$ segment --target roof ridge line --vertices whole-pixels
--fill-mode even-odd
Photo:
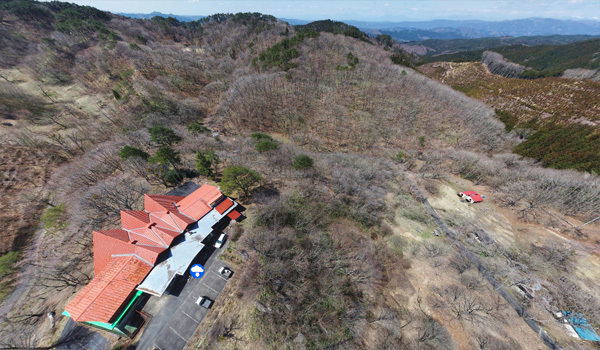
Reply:
[[[141,234],[135,232],[131,232],[131,233],[136,235],[141,236],[149,240],[158,244],[160,244],[160,242],[154,240]],[[135,241],[130,239],[130,242]],[[129,232],[131,230],[125,230]],[[157,234],[153,232],[155,235]],[[149,228],[148,228],[148,229],[152,230]],[[160,240],[160,237],[159,238]]]
[[[130,256],[135,257],[141,261],[153,267],[154,265],[149,262],[138,255],[139,254],[134,253],[131,253],[127,254],[117,254],[110,256],[113,257],[121,257]]]
[[[176,228],[180,230],[182,230],[181,229],[174,218],[171,216],[170,211],[166,211],[164,213],[168,215],[169,215],[177,227]],[[155,218],[161,221],[167,225],[173,227],[171,228],[175,228],[163,219],[155,215],[154,216]],[[162,227],[164,226],[158,226],[158,223],[157,224],[158,227]],[[157,212],[152,212],[155,213],[159,213]],[[154,214],[149,214],[152,215]],[[168,212],[168,214],[166,213]]]
[[[167,212],[167,215],[169,215],[177,227],[181,232],[185,231],[181,229],[181,228],[177,222],[174,218],[171,212]],[[178,207],[176,205],[177,210],[179,211]]]
[[[150,230],[156,235],[166,248],[169,248],[169,245],[167,245],[157,232],[156,233],[153,227],[151,227]]]
[[[176,207],[179,213],[188,218],[191,220],[194,220],[192,221],[196,222],[199,220],[196,220],[193,218],[184,213],[179,210],[179,207]]]

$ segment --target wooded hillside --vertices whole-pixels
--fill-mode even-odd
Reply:
[[[120,209],[139,209],[144,192],[162,194],[186,181],[216,184],[246,207],[247,220],[231,228],[228,248],[220,257],[234,266],[235,274],[187,346],[211,349],[305,348],[310,349],[459,349],[480,347],[522,349],[543,347],[543,340],[479,273],[484,269],[506,288],[525,281],[539,287],[539,299],[515,301],[540,321],[552,317],[548,310],[564,307],[581,310],[595,327],[600,326],[598,273],[595,269],[598,223],[586,224],[599,214],[600,182],[596,174],[542,168],[536,161],[510,153],[520,143],[519,135],[505,131],[511,120],[481,101],[406,66],[401,52],[381,38],[372,40],[353,28],[329,20],[297,28],[258,13],[218,14],[189,23],[172,18],[132,19],[69,3],[15,0],[0,3],[0,135],[3,181],[0,219],[9,228],[2,237],[2,292],[0,345],[9,348],[53,347],[80,339],[59,336],[68,318],[60,316],[65,304],[92,278],[92,231],[117,227]],[[544,323],[551,337],[563,346],[591,347],[568,337],[558,322]],[[467,206],[455,195],[471,186],[488,195],[482,207]],[[474,235],[483,230],[490,233],[485,247]],[[482,259],[478,266],[465,257],[465,250]],[[441,228],[440,220],[457,236],[451,239]],[[533,137],[540,153],[547,146],[542,139]],[[51,325],[47,313],[55,312],[57,324]],[[566,295],[556,282],[574,292]],[[581,265],[578,275],[568,268]]]

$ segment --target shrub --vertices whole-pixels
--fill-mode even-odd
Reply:
[[[396,161],[400,162],[404,162],[405,158],[405,153],[401,151],[400,151],[396,154],[395,159]]]
[[[263,139],[256,144],[255,149],[259,152],[264,152],[274,150],[279,148],[279,145],[274,141],[266,139]]]
[[[495,108],[495,112],[498,117],[505,125],[505,131],[509,132],[514,129],[514,128],[519,121],[518,118],[509,112],[504,110],[496,109]]]
[[[175,133],[173,129],[167,127],[161,126],[153,126],[155,127],[148,128],[152,141],[162,146],[169,146],[178,143],[183,139]]]
[[[48,208],[42,216],[40,220],[43,226],[47,229],[53,229],[57,228],[58,229],[65,228],[69,223],[63,222],[66,211],[66,204],[60,204],[53,207]]]
[[[200,174],[208,177],[212,179],[216,172],[215,170],[219,162],[219,158],[217,154],[212,150],[206,151],[200,151],[196,153],[196,168]]]
[[[251,190],[259,184],[262,178],[258,172],[241,166],[232,166],[224,169],[222,179],[220,183],[221,187],[226,194],[230,194],[235,191],[240,191],[242,196],[248,196]]]
[[[299,45],[305,38],[315,38],[320,34],[314,31],[313,31],[304,31],[288,39],[284,39],[260,53],[258,58],[263,64],[263,68],[272,67],[278,67],[282,68],[286,71],[297,66],[297,64],[289,61],[298,57],[299,53],[295,47]]]
[[[1,256],[0,257],[0,278],[2,278],[12,273],[13,269],[13,265],[19,260],[20,256],[20,252],[18,251],[11,251]]]
[[[147,44],[148,40],[148,39],[141,35],[136,35],[136,40],[140,43],[144,45]]]
[[[270,135],[258,132],[255,132],[250,135],[251,138],[257,141],[266,140],[273,140],[271,136]]]
[[[199,134],[202,133],[207,132],[210,130],[208,128],[204,126],[202,122],[193,122],[189,124],[186,127],[188,131]]]
[[[548,125],[541,128],[530,136],[526,141],[518,145],[514,150],[516,154],[533,158],[542,162],[544,166],[560,169],[571,168],[582,171],[589,171],[600,172],[600,154],[597,149],[600,149],[600,136],[592,127],[585,125],[572,124],[568,125]]]
[[[395,64],[396,64],[408,67],[414,67],[414,64],[408,56],[404,54],[400,53],[395,53],[390,56],[391,61]]]
[[[347,66],[335,65],[335,69],[339,71],[354,70],[359,61],[358,57],[354,56],[351,52],[347,54]]]
[[[156,154],[149,159],[150,163],[166,164],[170,164],[174,166],[177,164],[181,163],[181,159],[180,152],[175,150],[168,146],[161,146],[158,150]]]
[[[129,46],[130,49],[138,51],[141,50],[140,46],[135,43],[130,43]]]
[[[294,169],[298,170],[303,169],[311,168],[313,165],[313,159],[311,158],[307,155],[300,155],[295,158],[295,159],[292,165]]]
[[[181,170],[169,169],[161,174],[161,179],[167,184],[173,186],[177,185],[183,181],[186,178],[194,177],[196,175],[193,171],[186,169]]]
[[[145,160],[148,160],[150,156],[148,153],[138,148],[130,146],[124,146],[119,153],[119,156],[124,159],[128,159],[132,157],[137,157],[141,158]]]

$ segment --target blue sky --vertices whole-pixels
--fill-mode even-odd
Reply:
[[[459,0],[395,0],[382,1],[330,0],[315,1],[309,0],[247,0],[227,1],[193,0],[67,0],[79,4],[92,6],[112,12],[137,13],[149,13],[155,11],[180,15],[205,15],[228,12],[259,12],[273,15],[277,17],[312,20],[321,19],[390,21],[399,20],[462,19],[500,20],[533,17],[542,17],[566,19],[600,19],[600,0]]]

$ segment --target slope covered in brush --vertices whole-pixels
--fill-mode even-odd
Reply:
[[[596,70],[600,69],[600,39],[594,39],[592,40],[580,41],[562,45],[537,45],[533,46],[515,45],[494,48],[489,50],[500,54],[509,61],[522,65],[529,68],[520,75],[523,78],[536,78],[552,76],[559,76],[569,69],[574,69],[578,68]],[[453,62],[476,61],[481,60],[485,49],[484,50],[466,51],[453,54],[441,55],[425,58],[423,63],[434,62]]]

